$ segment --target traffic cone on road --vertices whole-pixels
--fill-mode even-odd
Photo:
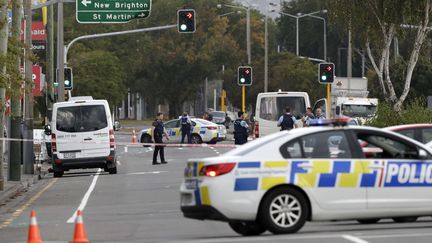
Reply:
[[[36,214],[34,210],[32,210],[31,213],[30,218],[30,222],[28,236],[27,243],[43,243],[42,239],[41,238],[39,228],[37,223]]]
[[[82,214],[80,210],[77,211],[77,216],[75,226],[74,234],[73,239],[69,242],[72,243],[90,243],[90,242],[87,238],[83,221]]]
[[[133,144],[137,143],[137,138],[135,129],[133,129],[132,136],[132,142]]]

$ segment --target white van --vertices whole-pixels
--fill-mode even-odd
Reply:
[[[270,134],[280,131],[280,127],[277,127],[278,118],[285,113],[285,108],[290,107],[292,115],[296,117],[302,117],[305,112],[307,107],[310,107],[310,101],[308,93],[304,92],[289,92],[279,91],[277,92],[273,92],[259,93],[257,97],[256,105],[255,118],[255,134],[261,137]]]
[[[106,100],[100,100],[84,99],[65,102],[55,103],[53,106],[51,128],[46,128],[46,133],[51,133],[51,145],[54,177],[61,177],[65,171],[71,169],[102,168],[111,174],[117,174],[114,135],[112,119],[108,103]]]

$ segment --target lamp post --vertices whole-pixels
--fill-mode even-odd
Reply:
[[[246,11],[246,43],[247,53],[248,65],[252,64],[251,63],[251,43],[250,39],[251,39],[250,33],[251,35],[250,28],[250,7],[239,6],[227,4],[217,4],[217,8],[222,8],[222,6],[238,9],[241,9]],[[245,87],[243,84],[242,89],[242,105],[241,109],[244,113],[245,111]]]
[[[326,37],[326,22],[325,18],[319,17],[320,16],[315,16],[315,14],[322,13],[327,13],[327,10],[319,10],[321,11],[316,11],[311,13],[305,14],[297,13],[297,15],[294,15],[283,12],[280,12],[281,15],[283,15],[297,19],[296,20],[296,55],[299,56],[299,19],[305,17],[310,17],[320,19],[324,21],[324,39],[323,43],[324,47],[324,60],[326,60],[327,56]]]

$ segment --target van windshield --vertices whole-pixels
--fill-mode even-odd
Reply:
[[[303,116],[306,108],[305,101],[304,97],[262,97],[260,104],[260,113],[259,115],[261,119],[272,121],[278,121],[279,117],[285,113],[285,108],[288,107],[291,109],[291,113],[295,116]]]
[[[107,117],[104,105],[86,105],[84,106],[80,106],[62,107],[58,108],[57,112],[56,123],[56,129],[59,131],[73,133],[80,132],[84,132],[95,131],[108,127]]]

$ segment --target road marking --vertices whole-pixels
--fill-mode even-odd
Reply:
[[[89,188],[85,194],[78,208],[74,212],[72,216],[67,220],[67,223],[74,223],[76,218],[76,213],[78,210],[83,211],[93,190],[94,190],[96,183],[101,172],[101,169],[99,168],[93,179],[93,180]]]
[[[152,149],[150,146],[146,152],[150,152],[154,150]]]
[[[407,234],[396,234],[378,235],[372,235],[362,236],[362,238],[374,239],[385,238],[394,238],[405,237],[403,238],[410,237],[423,237],[432,236],[432,233],[409,233]]]
[[[167,172],[169,171],[148,171],[146,172],[136,172],[126,174],[128,175],[138,175],[153,174],[158,174]]]
[[[121,165],[121,162],[118,160],[116,161],[117,165]]]
[[[351,241],[355,243],[369,243],[369,242],[354,236],[350,235],[342,235],[342,239],[343,238],[347,240]]]
[[[32,204],[47,190],[58,180],[58,178],[54,178],[51,182],[24,204],[24,205],[17,209],[15,211],[11,216],[11,217],[6,220],[0,225],[0,229],[2,229],[6,227],[12,223],[15,219],[19,217],[22,213],[24,211]]]
[[[128,147],[126,145],[124,148],[124,152],[127,153],[128,151]]]
[[[182,147],[180,147],[176,149],[180,150],[184,150],[183,149]]]

